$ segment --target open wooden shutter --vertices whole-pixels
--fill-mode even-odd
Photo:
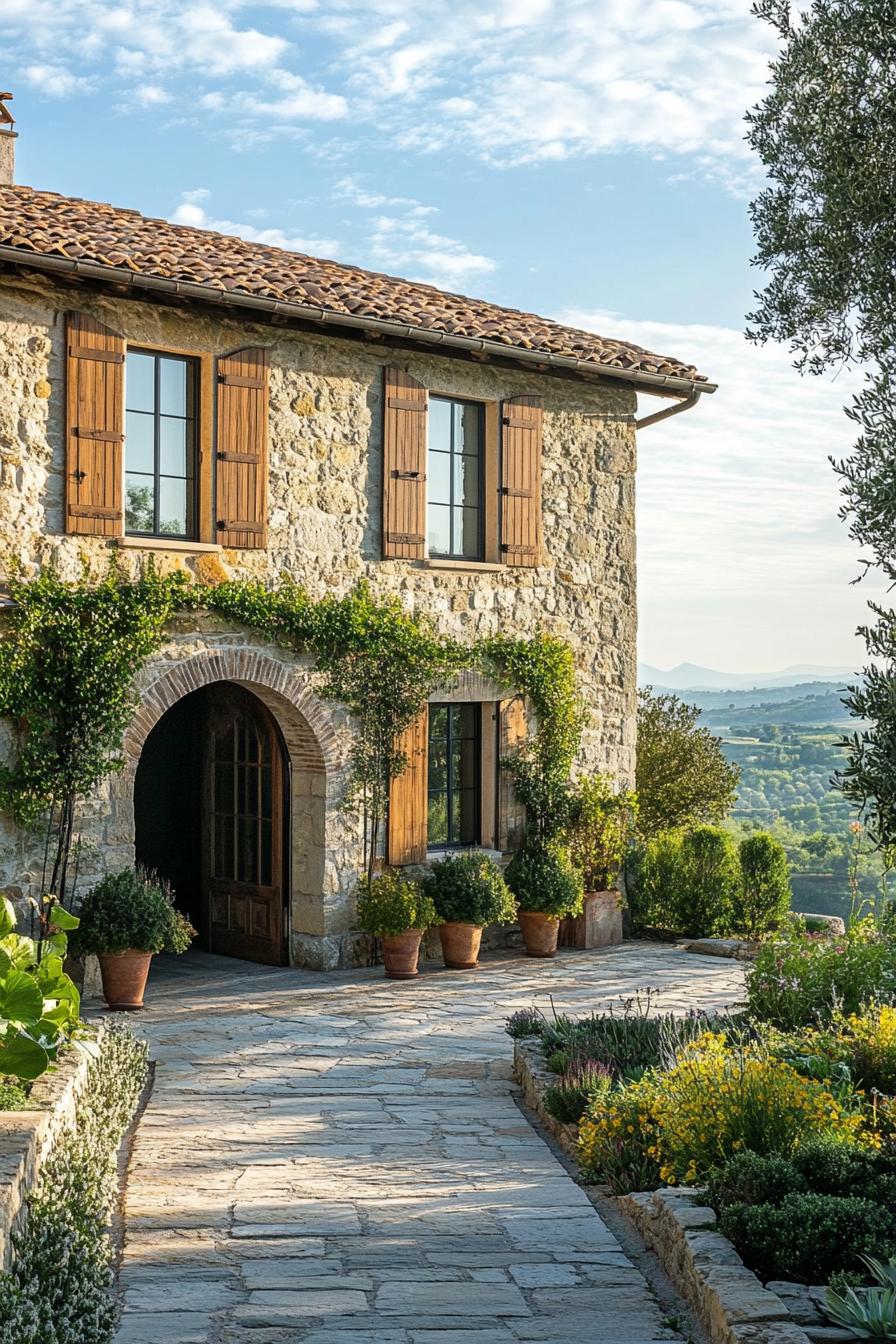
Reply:
[[[508,565],[533,567],[540,563],[541,537],[541,474],[543,413],[541,399],[530,396],[522,396],[503,402],[502,409],[501,484],[501,557]]]
[[[264,348],[245,348],[219,359],[217,366],[216,540],[229,548],[265,548],[267,540],[269,354]]]
[[[427,854],[428,714],[426,709],[401,736],[400,748],[407,758],[407,765],[403,772],[393,779],[390,787],[387,855],[389,864],[397,866],[425,862]]]
[[[421,383],[402,370],[386,367],[384,374],[383,525],[383,555],[388,558],[421,559],[425,556],[426,507],[427,390]]]
[[[66,319],[66,530],[70,533],[105,536],[123,534],[123,421],[125,338],[85,313],[69,313]]]
[[[508,771],[500,767],[500,762],[525,742],[528,732],[527,714],[524,700],[520,695],[512,699],[499,701],[497,705],[498,727],[498,753],[499,757],[497,843],[499,849],[504,853],[519,848],[522,842],[525,823],[525,807],[516,797],[512,777]]]

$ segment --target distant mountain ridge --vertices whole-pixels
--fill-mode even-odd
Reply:
[[[746,690],[767,688],[802,686],[810,682],[836,683],[841,686],[857,682],[861,675],[857,668],[805,664],[793,665],[775,673],[738,673],[722,672],[685,662],[672,669],[663,670],[647,664],[638,663],[638,679],[640,685],[651,685],[658,689],[679,691]]]

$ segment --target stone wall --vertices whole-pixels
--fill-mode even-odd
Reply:
[[[76,308],[90,312],[138,345],[219,354],[256,342],[271,348],[269,548],[265,551],[117,549],[123,569],[136,574],[150,555],[159,569],[183,568],[207,578],[292,575],[315,596],[344,593],[363,576],[378,594],[398,594],[408,609],[428,613],[444,632],[466,641],[499,630],[527,633],[543,628],[572,642],[589,713],[580,763],[629,784],[634,770],[636,659],[635,536],[634,531],[635,393],[623,383],[604,386],[386,347],[375,341],[350,341],[63,289],[43,279],[3,279],[0,294],[0,583],[14,563],[30,574],[52,561],[66,577],[101,571],[117,547],[108,540],[64,535],[64,312]],[[533,392],[544,398],[543,504],[545,564],[535,569],[380,560],[382,369],[387,364],[404,367],[432,390],[487,401]],[[300,938],[342,938],[352,919],[351,891],[360,860],[359,825],[338,811],[349,729],[343,717],[315,700],[315,714],[305,719],[315,682],[307,667],[277,649],[260,650],[243,630],[194,618],[178,622],[169,643],[144,671],[141,693],[180,669],[168,689],[192,685],[190,666],[224,649],[258,653],[288,678],[289,688],[258,683],[270,702],[298,763],[303,741],[312,758],[305,762],[292,825],[307,850],[292,871],[302,909],[293,911],[295,958],[329,965],[334,953],[309,951]],[[128,861],[132,854],[133,818],[129,792],[148,701],[143,702],[125,771],[85,808],[84,831],[94,849],[87,877]],[[20,896],[34,891],[40,879],[41,838],[24,836],[0,818],[0,886]],[[11,749],[6,727],[0,724],[0,756]]]

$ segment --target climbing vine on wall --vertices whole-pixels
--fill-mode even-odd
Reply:
[[[190,583],[183,574],[162,578],[151,569],[134,582],[112,569],[101,582],[66,583],[50,569],[33,581],[17,580],[12,586],[13,607],[0,649],[0,715],[16,721],[20,753],[14,766],[0,768],[0,806],[29,822],[48,810],[57,820],[57,861],[51,867],[49,891],[64,883],[76,803],[121,763],[121,741],[133,711],[134,677],[162,641],[166,622],[178,610],[207,608],[251,628],[280,645],[313,658],[323,695],[346,706],[354,721],[348,801],[359,808],[364,818],[367,866],[372,871],[386,813],[390,781],[407,765],[398,741],[423,708],[432,692],[464,668],[478,668],[530,698],[537,717],[537,733],[506,762],[527,807],[535,840],[542,841],[565,821],[566,787],[585,721],[571,650],[562,640],[544,633],[525,639],[501,634],[467,645],[439,633],[427,617],[407,612],[396,597],[375,597],[364,581],[345,596],[313,600],[302,587],[287,579],[273,586],[249,579],[213,584]]]

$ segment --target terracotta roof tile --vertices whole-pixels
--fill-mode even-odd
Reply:
[[[103,267],[126,268],[136,276],[209,286],[222,293],[267,302],[285,302],[324,310],[331,315],[390,322],[475,340],[485,340],[508,347],[578,360],[622,373],[706,382],[692,365],[673,358],[654,354],[634,344],[567,327],[552,320],[363,269],[145,216],[134,211],[15,185],[0,187],[0,245],[34,255],[67,258]]]

